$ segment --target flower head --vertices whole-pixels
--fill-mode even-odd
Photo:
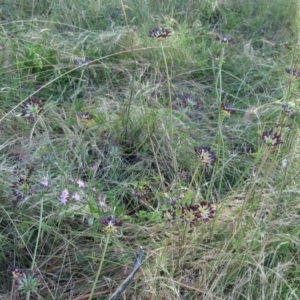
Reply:
[[[152,38],[155,38],[160,39],[169,37],[171,35],[171,31],[169,29],[161,28],[156,28],[154,29],[149,31],[149,32],[148,36]]]
[[[79,188],[84,188],[88,185],[86,183],[79,179],[75,179],[75,181],[77,184]]]
[[[295,69],[290,68],[286,68],[285,71],[289,74],[295,77],[299,77],[300,75],[300,71],[298,71]]]
[[[171,222],[169,223],[174,223],[176,220],[176,211],[174,209],[170,209],[166,211],[163,211],[162,214],[162,218],[166,221]]]
[[[179,222],[187,224],[190,226],[196,225],[197,223],[202,222],[207,222],[211,220],[214,216],[215,214],[215,207],[211,204],[204,201],[199,203],[190,205],[180,206],[179,205],[179,210],[171,209],[168,210],[163,212],[162,217],[167,221],[171,223],[175,223],[177,221],[181,221]]]
[[[73,199],[76,201],[80,202],[81,198],[80,194],[78,192],[74,192],[71,197]]]
[[[195,213],[195,214],[201,221],[206,222],[210,221],[214,216],[215,212],[215,206],[210,203],[208,203],[204,201],[201,202],[193,206],[192,208]]]
[[[222,43],[234,43],[235,41],[235,39],[234,38],[227,35],[223,35],[221,36],[217,35],[213,38],[216,40]]]
[[[26,117],[31,120],[35,120],[41,113],[43,109],[43,106],[40,101],[36,98],[29,98],[29,99],[25,101],[22,105],[22,113],[21,115]]]
[[[104,225],[106,227],[105,230],[108,233],[114,233],[116,231],[116,227],[118,227],[122,226],[123,222],[119,220],[118,220],[112,216],[108,216],[100,220],[100,223]]]
[[[294,111],[293,107],[286,105],[288,104],[283,104],[282,107],[283,111],[285,112],[286,116],[292,119],[294,119],[295,118],[297,114]]]
[[[64,189],[61,193],[59,199],[60,204],[65,205],[66,205],[69,199],[69,193],[67,189]]]
[[[50,183],[48,179],[44,178],[45,179],[42,179],[41,178],[40,183],[43,187],[48,188],[50,185]]]
[[[200,161],[205,168],[210,167],[211,167],[216,163],[217,159],[214,153],[214,152],[211,151],[209,147],[205,146],[197,146],[199,147],[195,147],[195,152]]]
[[[200,108],[200,103],[194,96],[194,95],[186,93],[180,99],[185,108],[186,107],[188,107],[197,110]]]
[[[280,132],[276,132],[272,129],[268,131],[264,131],[262,135],[262,141],[269,146],[274,147],[275,147],[282,143],[281,137],[281,133]]]
[[[230,104],[227,102],[223,102],[221,105],[222,112],[225,116],[229,116],[235,114],[236,114],[236,110],[232,109]]]
[[[34,194],[33,193],[31,186],[31,182],[27,179],[21,178],[17,181],[13,182],[11,187],[13,195],[15,196],[17,201],[23,200],[26,196]]]
[[[11,271],[13,276],[12,275],[13,280],[15,283],[15,288],[21,291],[22,292],[37,292],[38,287],[41,283],[42,276],[37,272],[37,269],[29,270],[22,270],[17,267],[11,267],[10,270]]]
[[[81,112],[77,114],[78,118],[83,121],[86,120],[91,120],[93,117],[90,113],[86,112]]]
[[[98,168],[98,164],[95,164],[89,168],[91,171],[96,172]]]

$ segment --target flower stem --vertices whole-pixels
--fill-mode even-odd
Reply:
[[[164,62],[166,71],[167,82],[168,86],[169,102],[170,123],[170,135],[168,139],[169,141],[170,152],[172,153],[173,166],[174,170],[177,170],[177,166],[175,157],[174,153],[173,144],[174,131],[173,124],[173,107],[171,91],[171,85],[169,73],[168,65],[165,52],[164,49],[162,42],[161,44],[161,48]]]
[[[100,264],[97,272],[96,275],[92,288],[90,295],[88,299],[89,300],[91,300],[93,296],[98,280],[101,272],[104,260],[105,255],[107,250],[108,242],[109,244],[110,235],[109,233],[106,237],[105,243],[101,258]]]

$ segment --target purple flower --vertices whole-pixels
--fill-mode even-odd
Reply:
[[[96,172],[98,167],[97,164],[94,164],[94,165],[90,167],[90,170],[94,171],[95,172]]]
[[[18,181],[13,182],[11,187],[13,195],[15,196],[17,201],[24,200],[26,196],[31,195],[32,195],[34,191],[32,190],[31,183],[28,179],[20,178],[19,177]]]
[[[160,39],[169,37],[171,35],[171,31],[169,29],[161,28],[156,28],[154,29],[149,31],[149,32],[148,36],[152,38],[155,38]]]
[[[221,104],[222,111],[225,116],[229,116],[235,114],[236,114],[236,110],[232,109],[231,106],[228,102],[225,102]]]
[[[235,43],[235,39],[234,38],[227,35],[223,35],[221,36],[217,35],[213,38],[216,40],[222,43]]]
[[[88,185],[86,183],[79,179],[75,179],[75,181],[77,184],[79,188],[84,188]]]
[[[174,223],[176,220],[176,211],[174,209],[170,209],[166,211],[163,211],[162,214],[162,218],[166,221],[171,222],[169,223]]]
[[[215,211],[215,207],[211,204],[204,201],[201,202],[192,206],[191,208],[195,214],[196,217],[200,220],[204,222],[208,222],[209,221],[214,217]]]
[[[82,112],[77,115],[79,119],[84,121],[85,120],[90,120],[94,117],[89,113],[87,112]]]
[[[264,131],[262,135],[262,141],[267,145],[273,147],[275,147],[282,143],[281,138],[281,133],[279,132],[277,132],[272,129],[268,131]]]
[[[104,225],[106,227],[118,227],[122,226],[123,221],[118,220],[112,216],[107,216],[109,217],[106,217],[100,220],[100,223]]]
[[[171,224],[176,222],[180,220],[182,224],[183,223],[187,224],[190,226],[196,225],[196,223],[203,222],[207,222],[211,220],[214,216],[215,214],[215,209],[214,205],[211,204],[204,201],[201,202],[196,204],[181,206],[179,206],[177,210],[174,209],[170,209],[166,211],[164,211],[162,215],[163,219],[171,223]]]
[[[300,76],[300,72],[295,69],[290,68],[286,68],[285,71],[289,74],[295,77],[299,77]]]
[[[40,181],[41,185],[46,188],[50,186],[49,180],[47,179],[43,179],[41,180]]]
[[[21,115],[26,117],[31,120],[35,120],[41,113],[43,109],[43,106],[40,101],[36,98],[28,98],[22,105],[22,113]]]
[[[62,205],[66,205],[69,199],[69,193],[67,189],[64,189],[61,193],[60,198],[59,196],[59,201]]]
[[[80,202],[81,198],[78,192],[74,192],[71,197],[73,199],[79,202]]]
[[[283,104],[282,107],[283,111],[285,112],[286,116],[292,119],[294,119],[297,115],[294,110],[293,107],[290,106],[286,104]]]

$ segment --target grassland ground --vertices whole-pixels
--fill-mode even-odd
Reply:
[[[299,3],[295,0],[247,0],[136,1],[132,0],[16,1],[2,0],[0,11],[0,159],[0,243],[0,299],[90,299],[109,299],[129,275],[142,248],[144,255],[137,272],[118,299],[172,300],[261,299],[300,299],[299,247],[300,243],[299,124],[300,79],[299,46]]]

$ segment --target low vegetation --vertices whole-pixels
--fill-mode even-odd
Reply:
[[[114,299],[114,291],[120,291],[119,299],[172,300],[207,299],[300,299],[300,281],[299,254],[300,244],[299,123],[300,70],[299,57],[299,3],[295,0],[229,0],[103,1],[97,0],[51,1],[5,1],[1,4],[0,69],[1,78],[0,107],[1,170],[0,227],[0,299]]]

